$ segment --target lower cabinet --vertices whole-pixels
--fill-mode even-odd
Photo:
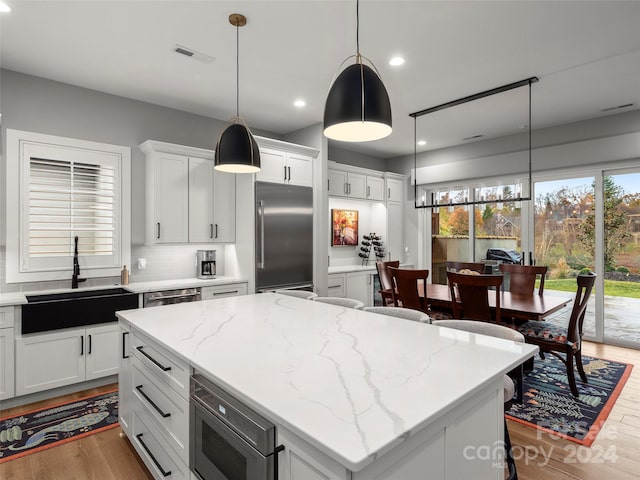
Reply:
[[[48,333],[32,334],[16,338],[15,343],[16,373],[16,396],[24,395],[119,373],[118,347],[119,331],[116,323],[81,329],[70,329]]]
[[[359,300],[364,303],[365,307],[373,306],[373,276],[376,271],[366,271],[362,272],[352,272],[328,275],[328,296],[339,297],[344,297]]]
[[[130,348],[131,344],[131,333],[130,328],[127,324],[121,323],[119,325],[120,336],[119,363],[120,367],[118,375],[119,414],[119,422],[122,429],[129,437],[131,433],[132,417],[131,407],[132,385],[132,360]]]
[[[125,412],[125,418],[121,418],[121,422],[129,423],[129,428],[124,430],[139,455],[153,476],[158,480],[166,478],[189,479],[191,475],[189,469],[189,382],[191,371],[190,366],[182,360],[144,335],[121,322],[120,328],[124,338],[130,337],[129,355],[121,373],[121,377],[127,376],[127,380],[121,384],[120,389],[129,389],[120,399],[120,410]]]
[[[8,399],[13,397],[15,392],[14,383],[14,372],[15,368],[14,361],[14,328],[0,328],[0,400]]]

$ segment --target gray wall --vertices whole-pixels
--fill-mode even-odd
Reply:
[[[538,149],[544,147],[569,144],[582,141],[640,132],[640,109],[629,112],[537,130],[532,131],[532,149]],[[521,151],[528,143],[528,134],[519,134],[500,138],[429,151],[418,154],[416,163],[418,167],[448,164],[447,168],[455,175],[461,174],[455,164],[466,160],[498,156]],[[386,170],[409,175],[414,166],[414,155],[409,155],[386,160]],[[471,163],[463,164],[464,178],[480,178],[498,174],[500,171],[487,171],[487,164],[479,162],[475,164]],[[561,168],[581,165],[573,165],[565,159],[558,158],[556,165],[536,165],[535,153],[532,160],[533,171],[550,168]],[[527,163],[520,162],[524,167]],[[609,160],[605,158],[600,161]]]
[[[365,154],[350,151],[336,146],[333,142],[329,142],[328,149],[328,160],[343,164],[380,171],[386,171],[386,161],[385,159],[373,157]]]

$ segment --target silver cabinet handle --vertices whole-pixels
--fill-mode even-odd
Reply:
[[[284,175],[283,181],[286,181],[287,179],[287,168],[288,167],[284,166],[283,165]]]
[[[388,199],[392,198],[391,197],[390,188],[388,188]]]
[[[157,239],[160,239],[160,222],[157,222]]]
[[[231,291],[215,292],[214,291],[213,296],[224,295],[229,295],[234,294],[234,295],[239,293],[239,290],[235,290]]]
[[[347,194],[348,192],[348,185],[346,182],[344,185],[344,193]]]
[[[260,260],[258,263],[258,268],[263,269],[265,268],[264,255],[265,244],[264,243],[264,201],[259,201],[258,206],[258,214],[260,221]]]
[[[217,240],[218,236],[218,225],[216,222],[215,227],[215,234],[214,238],[216,238]]]
[[[330,191],[330,181],[328,178],[327,183],[327,190]]]
[[[213,231],[213,224],[210,224],[210,238],[214,238]]]
[[[367,197],[371,196],[370,195],[370,188],[371,187],[367,186]]]
[[[291,181],[291,167],[289,166],[287,167],[288,173],[288,180]]]

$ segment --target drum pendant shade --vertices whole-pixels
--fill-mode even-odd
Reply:
[[[235,123],[228,126],[223,132],[218,141],[215,151],[214,164],[214,168],[220,171],[232,173],[254,173],[260,171],[260,156],[258,146],[252,134],[245,126],[240,123]]]
[[[392,130],[391,108],[388,94],[380,78],[372,68],[362,63],[356,63],[344,69],[336,79],[330,90],[325,104],[324,119],[324,135],[335,140],[351,142],[360,142],[380,139],[389,135]]]

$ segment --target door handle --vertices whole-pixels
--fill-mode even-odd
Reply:
[[[391,196],[390,192],[390,188],[388,188],[388,198],[389,200]]]
[[[367,186],[367,197],[371,196],[370,195],[370,186]]]
[[[283,181],[286,181],[287,179],[287,168],[288,167],[284,166],[283,165],[284,175]]]
[[[264,201],[260,200],[258,204],[258,214],[260,222],[260,260],[258,264],[258,268],[263,269],[265,268],[264,255]]]
[[[82,336],[80,336],[80,343],[81,347],[80,356],[83,356],[84,354],[84,337]]]
[[[291,181],[291,167],[289,166],[287,167],[288,173],[288,180]]]
[[[213,231],[213,224],[210,224],[210,238],[214,238]]]
[[[218,225],[216,222],[215,227],[215,234],[214,238],[216,238],[217,240],[218,236]]]
[[[92,336],[90,333],[88,336],[88,354],[91,354],[92,352]]]
[[[348,184],[346,183],[344,183],[344,191],[345,195],[348,194]]]
[[[122,335],[122,358],[125,359],[129,358],[129,355],[126,354],[126,335],[130,334],[128,333],[130,332],[123,332]]]
[[[160,239],[160,222],[157,222],[157,239]]]

